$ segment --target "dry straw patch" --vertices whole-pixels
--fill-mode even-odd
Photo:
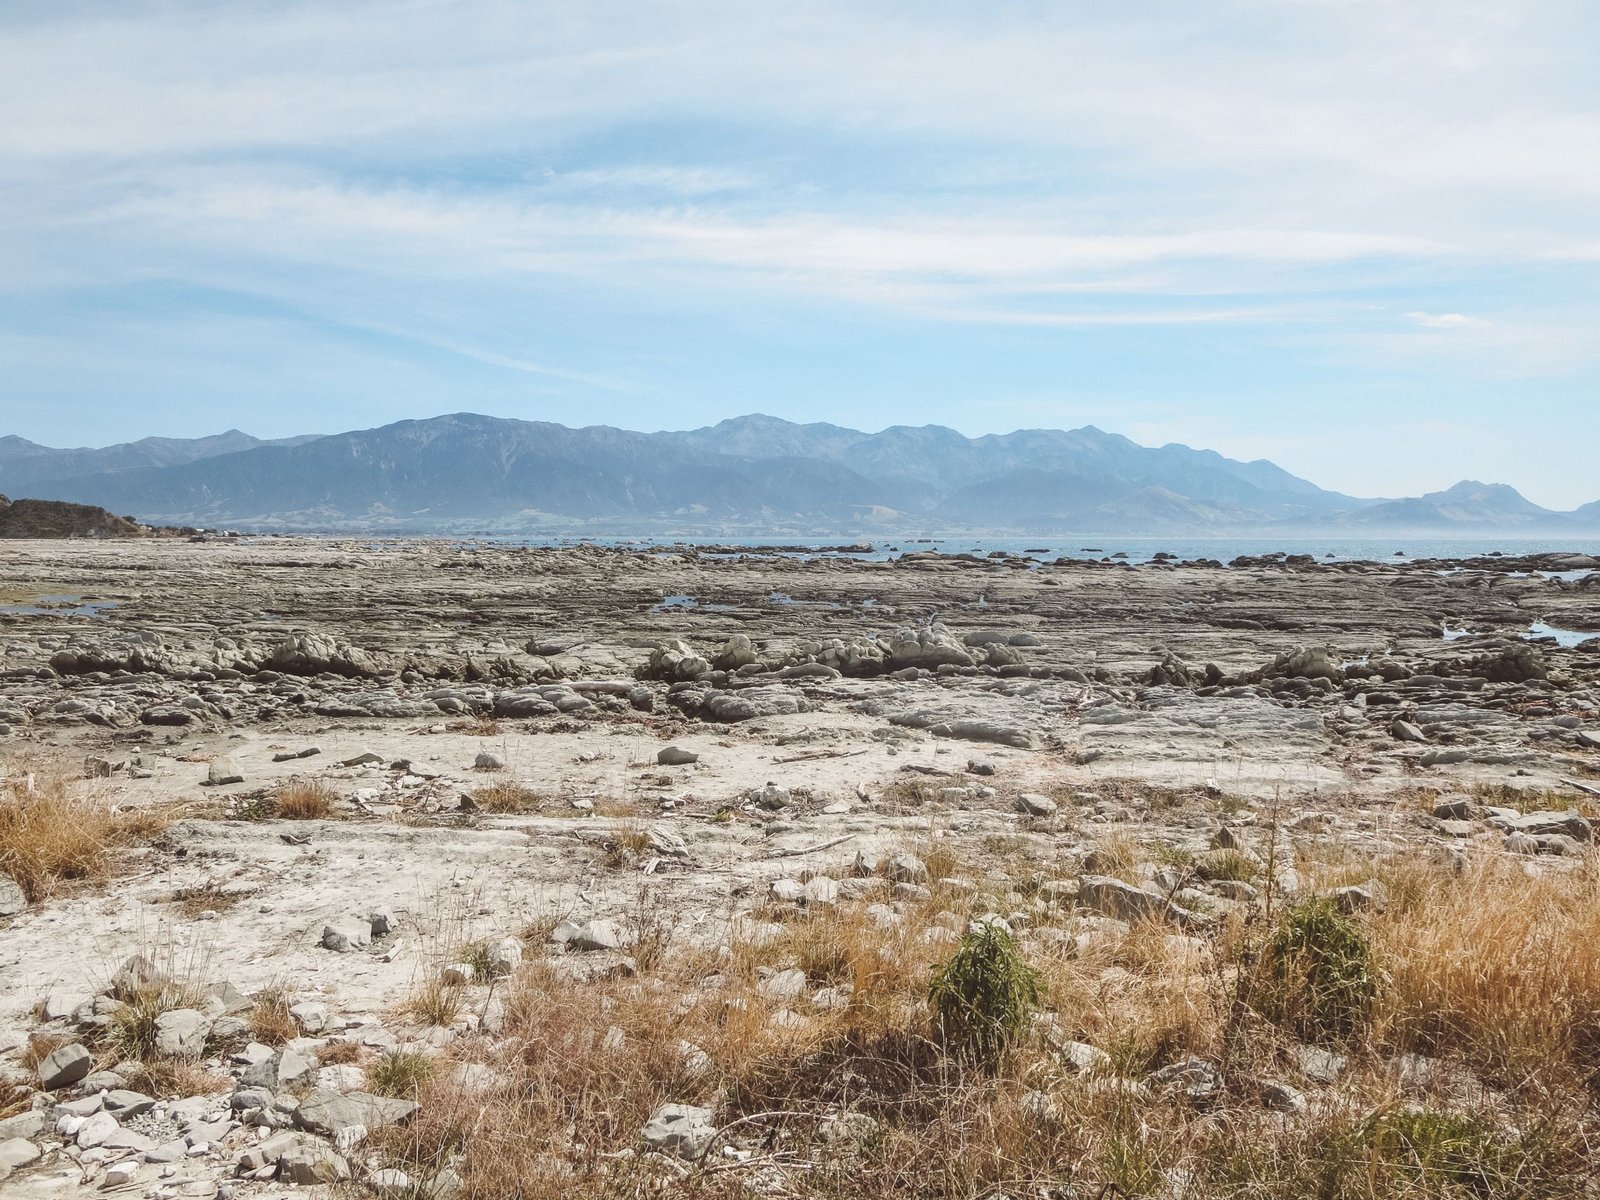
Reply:
[[[1425,899],[1374,922],[1375,947],[1388,980],[1379,995],[1378,1026],[1387,1039],[1429,1052],[1462,1056],[1476,1068],[1509,1085],[1534,1075],[1569,1073],[1572,1080],[1590,1078],[1600,1069],[1600,873],[1593,858],[1577,871],[1550,870],[1530,877],[1522,862],[1493,858],[1474,861],[1458,874],[1437,873]]]
[[[0,786],[0,870],[15,880],[31,903],[46,899],[75,883],[104,883],[114,874],[116,851],[157,835],[168,823],[162,810],[119,811],[104,795],[62,775],[29,775],[7,778]]]
[[[272,794],[273,810],[277,817],[288,820],[315,820],[327,818],[333,813],[338,794],[322,780],[295,778],[279,786]]]
[[[1318,910],[1276,902],[1196,940],[1150,922],[1127,933],[1042,904],[1018,947],[1038,985],[1009,992],[1044,1021],[978,1055],[965,1052],[935,1020],[930,984],[953,959],[963,925],[982,901],[946,888],[929,903],[902,905],[899,926],[872,919],[862,903],[804,912],[774,909],[713,944],[671,943],[629,973],[597,969],[598,959],[534,961],[496,989],[506,1013],[493,1038],[461,1038],[450,1053],[496,1072],[487,1090],[466,1083],[447,1058],[428,1071],[397,1062],[383,1087],[422,1100],[412,1126],[380,1135],[381,1147],[423,1181],[447,1163],[462,1176],[465,1197],[587,1197],[658,1194],[732,1198],[757,1192],[828,1200],[1088,1196],[1353,1200],[1522,1200],[1581,1193],[1594,1158],[1586,1151],[1588,1091],[1577,1072],[1592,1069],[1600,968],[1592,966],[1600,885],[1588,870],[1528,879],[1519,864],[1477,863],[1460,875],[1416,863],[1378,864],[1398,895],[1386,913],[1345,918],[1342,932],[1371,955],[1374,998],[1342,1032],[1348,1073],[1302,1117],[1287,1119],[1261,1106],[1263,1080],[1296,1079],[1290,1031],[1247,985],[1292,948],[1294,931],[1320,929]],[[1386,1061],[1396,1050],[1424,1048],[1485,1072],[1516,1057],[1532,1081],[1483,1110],[1405,1091]],[[662,1102],[713,1104],[725,1136],[701,1163],[670,1167],[636,1155],[640,1127]],[[1192,1055],[1216,1065],[1222,1085],[1201,1102],[1140,1079]],[[1113,1055],[1109,1069],[1080,1075],[1056,1056],[1051,1041],[1085,1040]],[[785,1001],[762,996],[761,980],[794,967],[806,973],[806,992]],[[810,993],[826,986],[848,994],[843,1005],[815,1011]],[[871,1118],[860,1136],[840,1133],[840,1119]],[[744,1144],[748,1162],[721,1155],[728,1140]],[[1293,969],[1277,976],[1279,987],[1303,987]],[[1509,1028],[1532,1039],[1508,1046]]]

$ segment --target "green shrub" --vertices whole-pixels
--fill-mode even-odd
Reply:
[[[951,958],[935,972],[928,993],[939,1030],[945,1041],[978,1059],[993,1060],[1025,1030],[1039,1005],[1041,990],[1038,973],[1026,963],[1012,935],[999,925],[986,924],[976,931],[968,932]]]
[[[424,1054],[413,1051],[395,1051],[384,1054],[368,1071],[367,1086],[376,1095],[408,1099],[415,1099],[422,1086],[432,1078],[437,1068],[436,1061]]]
[[[1370,943],[1362,927],[1327,897],[1314,897],[1286,909],[1255,970],[1247,977],[1248,999],[1263,1014],[1303,1040],[1318,1042],[1346,1040],[1366,1023],[1377,990]]]

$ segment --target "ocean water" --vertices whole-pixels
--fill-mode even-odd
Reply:
[[[993,551],[1029,555],[1046,561],[1064,557],[1090,560],[1113,559],[1135,565],[1151,562],[1159,553],[1182,559],[1214,559],[1226,563],[1238,556],[1260,556],[1273,553],[1308,554],[1322,561],[1401,561],[1407,559],[1463,559],[1498,553],[1507,557],[1551,553],[1590,554],[1600,559],[1600,536],[1559,539],[1486,538],[1315,538],[1289,536],[1277,538],[1170,538],[1148,537],[1090,538],[887,538],[870,541],[870,552],[823,551],[843,556],[878,561],[921,550],[985,555]],[[555,546],[585,544],[644,549],[669,545],[730,547],[785,546],[828,547],[842,544],[838,541],[799,541],[791,536],[747,537],[734,538],[601,538],[491,537],[457,540],[462,546],[483,545]],[[813,548],[792,554],[818,553]]]

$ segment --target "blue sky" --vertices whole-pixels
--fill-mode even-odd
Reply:
[[[1553,0],[1148,0],[1142,3],[637,3],[428,0],[9,2],[0,7],[0,430],[61,446],[242,428],[259,436],[329,432],[457,410],[648,429],[689,427],[750,411],[864,427],[939,422],[972,434],[1091,423],[1151,443],[1178,441],[1275,461],[1323,485],[1365,495],[1415,494],[1470,477],[1511,482],[1553,508],[1600,498],[1595,437],[1600,395],[1600,4]]]

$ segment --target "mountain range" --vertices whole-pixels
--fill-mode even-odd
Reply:
[[[1508,485],[1465,481],[1445,491],[1397,500],[1363,499],[1325,490],[1264,460],[1244,462],[1177,444],[1152,448],[1098,429],[1032,430],[970,438],[943,426],[895,426],[873,434],[824,423],[800,424],[755,414],[688,431],[649,433],[457,414],[338,434],[262,441],[237,431],[192,440],[155,438],[98,449],[51,449],[14,436],[0,438],[0,493],[99,505],[154,523],[314,531],[827,535],[943,534],[948,533],[1229,535],[1271,531],[1354,536],[1494,533],[1534,537],[1600,531],[1600,500],[1567,514],[1535,506]]]

